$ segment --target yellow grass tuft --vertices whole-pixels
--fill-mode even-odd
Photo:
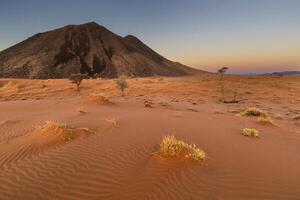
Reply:
[[[40,126],[36,127],[36,130],[41,130],[56,129],[62,129],[66,128],[66,124],[64,124],[56,122],[49,120],[47,121],[46,122],[46,123]]]
[[[258,133],[259,133],[256,129],[248,128],[244,128],[242,131],[242,135],[249,137],[258,137],[259,136]]]
[[[52,121],[45,121],[47,122],[43,125],[39,126],[35,129],[35,132],[41,135],[47,136],[52,136],[52,137],[56,136],[61,138],[65,141],[69,141],[78,137],[83,134],[89,134],[93,133],[90,129],[86,128],[73,128],[69,127],[65,124],[59,123]]]
[[[271,118],[272,117],[258,117],[257,120],[258,123],[265,125],[275,125],[275,124]]]
[[[249,107],[247,108],[243,111],[240,114],[240,115],[245,116],[257,116],[264,117],[268,117],[268,113],[258,108],[253,107]]]
[[[197,148],[195,144],[188,144],[181,140],[176,139],[175,136],[171,135],[165,135],[167,136],[163,136],[162,141],[160,144],[160,155],[167,158],[171,158],[183,156],[186,158],[189,158],[195,160],[203,160],[206,156],[205,152],[202,150],[198,148]]]
[[[106,121],[110,123],[114,125],[112,126],[118,127],[118,124],[115,118],[105,118],[105,122]]]

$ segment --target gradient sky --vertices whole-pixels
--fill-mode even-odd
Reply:
[[[152,48],[169,59],[194,67],[210,71],[215,71],[219,68],[225,66],[229,67],[231,73],[252,73],[291,70],[300,70],[300,0],[84,0],[0,0],[0,51],[23,40],[36,33],[53,29],[69,24],[79,24],[91,21],[95,21],[122,36],[129,34],[135,35]]]

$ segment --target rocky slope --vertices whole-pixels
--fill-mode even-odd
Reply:
[[[97,75],[110,78],[116,77],[123,74],[129,76],[151,76],[155,75],[170,76],[177,76],[190,74],[198,71],[167,59],[158,54],[134,36],[130,35],[122,37],[95,23],[91,22],[86,24],[78,25],[70,25],[51,31],[37,34],[20,43],[0,52],[0,77],[29,78],[66,78],[72,73],[85,73],[91,75]]]

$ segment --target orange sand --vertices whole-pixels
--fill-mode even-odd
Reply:
[[[130,79],[128,88],[122,98],[113,80],[96,79],[82,81],[81,92],[76,92],[75,87],[67,80],[40,80],[0,79],[0,199],[45,200],[62,199],[66,200],[81,199],[129,200],[156,199],[169,200],[186,199],[300,199],[300,120],[294,117],[300,114],[300,77],[225,77],[226,98],[230,99],[235,89],[240,104],[226,104],[219,102],[220,96],[218,80],[215,76],[199,76],[197,77],[165,78],[146,78]],[[200,162],[188,162],[161,158],[155,154],[158,150],[161,137],[166,134],[172,134],[189,143],[194,143],[206,152],[207,158]],[[83,133],[84,137],[79,137],[69,140],[64,140],[62,135],[52,129],[46,129],[41,133],[37,127],[43,125],[47,119],[64,124],[81,134],[87,130],[92,130],[93,134]],[[276,126],[259,124],[256,118],[236,115],[246,107],[257,107],[269,113]],[[241,136],[242,128],[254,128],[259,131],[260,139]],[[102,94],[114,105],[87,100],[92,94]],[[151,102],[152,108],[143,107],[145,100]],[[77,109],[79,104],[85,110],[81,114]]]

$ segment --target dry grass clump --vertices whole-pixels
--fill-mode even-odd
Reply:
[[[274,114],[273,118],[280,120],[284,118],[279,114],[277,113],[278,114]]]
[[[257,120],[258,123],[265,125],[275,125],[275,124],[271,118],[269,117],[258,117]]]
[[[258,137],[259,135],[258,134],[259,132],[255,129],[249,128],[245,128],[242,130],[242,134],[243,136],[252,137]]]
[[[16,83],[12,81],[9,81],[3,85],[2,88],[12,88],[10,87],[18,86],[18,84],[16,84]]]
[[[19,92],[20,86],[20,85],[12,81],[9,81],[3,85],[2,86],[1,88],[0,86],[0,90],[14,92]]]
[[[86,112],[83,106],[82,105],[78,105],[77,107],[77,111],[81,114],[85,114]]]
[[[104,105],[109,105],[113,103],[107,99],[103,94],[97,93],[93,93],[91,94],[85,98],[89,101],[97,103],[95,104]]]
[[[272,119],[267,112],[264,111],[260,109],[253,107],[248,107],[250,108],[246,108],[242,113],[241,111],[240,115],[245,116],[255,116],[259,117],[257,118],[257,122],[264,125],[275,125],[275,124]]]
[[[118,127],[118,124],[115,118],[105,118],[105,122],[106,121],[110,123],[115,127]]]
[[[65,141],[69,141],[74,139],[82,135],[84,135],[93,133],[90,129],[86,128],[73,128],[69,127],[65,124],[59,123],[52,121],[46,121],[46,122],[44,125],[40,126],[35,129],[35,133],[37,133],[42,136],[51,137],[56,137],[61,139]]]
[[[183,113],[179,112],[175,112],[174,114],[173,112],[173,116],[180,118],[184,117]]]
[[[144,107],[151,108],[152,108],[152,102],[148,100],[145,100],[144,103]]]
[[[257,116],[264,117],[268,117],[268,116],[267,112],[264,111],[260,109],[253,107],[249,107],[247,108],[243,111],[240,114],[240,115],[245,116]]]
[[[195,144],[188,144],[181,140],[176,139],[175,136],[171,135],[165,135],[167,136],[163,136],[162,141],[160,144],[160,155],[167,158],[171,158],[183,156],[186,158],[189,158],[195,160],[203,160],[206,156],[205,152],[202,150],[198,148],[197,148]]]
[[[296,115],[291,118],[294,120],[300,120],[300,114]]]

